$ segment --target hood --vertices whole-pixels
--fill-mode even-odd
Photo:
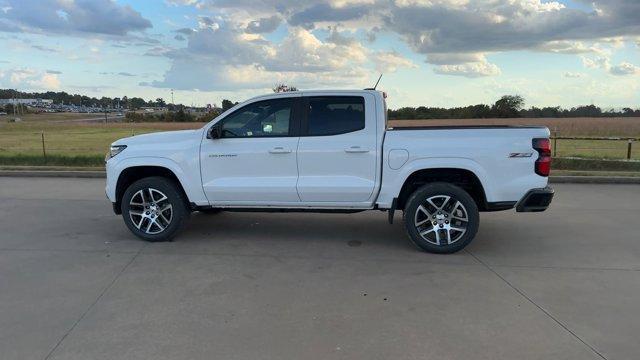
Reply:
[[[120,139],[114,142],[112,145],[125,145],[148,144],[157,143],[178,142],[191,139],[199,139],[203,129],[194,129],[192,130],[185,130],[171,131],[148,133],[129,137]]]

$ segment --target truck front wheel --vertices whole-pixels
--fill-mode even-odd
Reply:
[[[473,240],[477,232],[479,224],[479,215],[477,206],[469,194],[464,190],[454,185],[447,183],[432,183],[423,186],[414,191],[406,202],[403,219],[407,233],[414,244],[425,251],[433,253],[453,253],[462,249]]]
[[[187,201],[175,182],[163,177],[148,177],[136,181],[126,189],[121,202],[122,215],[125,223],[132,233],[144,240],[152,242],[168,241],[172,239],[183,226],[189,217],[190,213]]]

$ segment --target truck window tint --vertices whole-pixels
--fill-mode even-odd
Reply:
[[[222,125],[222,137],[227,138],[258,137],[288,136],[293,104],[293,99],[277,99],[273,100],[262,101],[250,104],[236,111],[224,119]]]
[[[334,135],[347,133],[365,129],[364,97],[350,96],[337,96],[335,97],[309,97],[308,120],[308,129],[307,134],[311,136]]]

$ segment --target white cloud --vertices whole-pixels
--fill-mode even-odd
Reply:
[[[449,65],[482,62],[486,62],[485,54],[479,53],[431,53],[427,55],[427,62],[431,64],[442,65]]]
[[[434,70],[435,73],[445,75],[452,75],[461,76],[473,78],[499,75],[501,72],[497,65],[487,62],[472,62],[456,65],[443,65],[437,66]]]
[[[376,70],[382,73],[391,73],[396,72],[400,68],[417,68],[416,64],[402,56],[398,53],[393,51],[389,52],[380,51],[373,54],[373,60],[376,66]]]
[[[540,51],[563,54],[581,54],[590,53],[603,54],[607,53],[603,49],[596,46],[587,46],[584,42],[580,41],[551,41],[540,45],[535,48],[535,50]]]
[[[8,87],[35,90],[58,90],[60,87],[60,81],[57,73],[49,71],[42,71],[29,68],[18,68],[20,69],[0,70],[0,85],[3,87]]]
[[[574,72],[566,72],[562,75],[566,78],[582,78],[586,76],[584,73]]]
[[[356,41],[337,41],[337,36],[323,41],[309,31],[302,28],[290,28],[287,36],[277,44],[266,40],[258,34],[248,34],[235,25],[224,20],[214,21],[205,20],[205,26],[190,36],[188,44],[186,48],[169,51],[163,54],[172,60],[172,65],[162,81],[153,82],[152,86],[184,89],[215,90],[268,87],[278,82],[285,82],[300,87],[304,85],[322,82],[336,85],[361,84],[369,73],[362,66],[369,61],[369,51]],[[403,66],[399,57],[386,59],[397,62],[396,66]],[[219,25],[212,29],[212,23]]]
[[[603,69],[608,71],[611,67],[610,60],[608,57],[604,56],[600,56],[592,58],[586,57],[582,57],[582,60],[583,64],[586,68],[595,69]]]

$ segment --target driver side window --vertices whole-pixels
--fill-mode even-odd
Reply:
[[[268,137],[278,137],[289,136],[294,98],[286,98],[284,99],[277,99],[255,102],[237,110],[222,120],[222,138]]]

